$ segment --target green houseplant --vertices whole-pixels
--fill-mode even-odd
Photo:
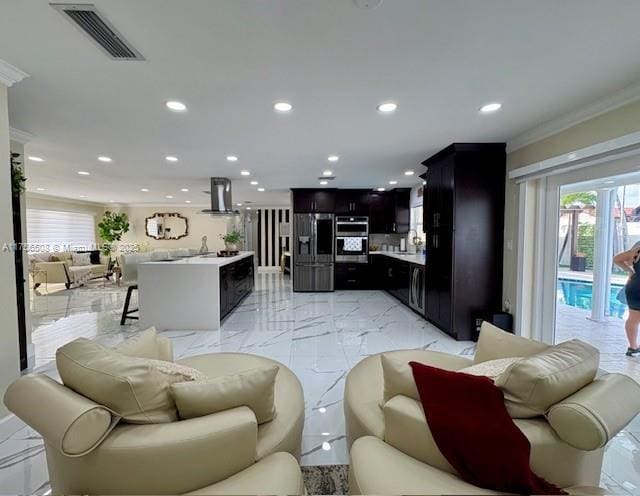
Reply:
[[[23,168],[21,166],[21,162],[17,161],[21,154],[17,153],[11,153],[11,167],[12,187],[12,191],[13,195],[19,195],[25,192],[26,188],[25,185],[26,179]]]
[[[130,227],[126,213],[114,213],[106,210],[101,220],[98,224],[99,234],[104,243],[101,250],[104,255],[110,257],[113,250],[112,243],[121,240],[123,235],[128,232]]]
[[[238,250],[238,244],[243,238],[242,233],[238,230],[234,229],[224,235],[221,235],[221,237],[225,243],[225,247],[227,251],[234,251]]]

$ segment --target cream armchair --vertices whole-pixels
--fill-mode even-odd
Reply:
[[[383,396],[384,382],[380,354],[361,361],[348,375],[345,391],[345,409],[348,442],[351,456],[350,477],[350,493],[356,494],[495,494],[464,482],[440,452],[429,430],[421,403],[407,396],[396,395],[384,403]],[[619,374],[606,374],[552,407],[546,416],[513,420],[531,443],[531,467],[537,474],[559,486],[580,494],[585,487],[599,486],[604,446],[640,412],[640,386],[629,377]],[[499,332],[482,332],[475,362],[511,356],[526,356],[539,352],[544,345]],[[458,356],[423,350],[404,350],[390,353],[395,357],[451,370],[459,370],[473,364],[472,360]]]
[[[258,426],[254,412],[247,407],[235,408],[196,418],[169,423],[140,425],[120,423],[106,407],[98,404],[44,375],[32,374],[21,377],[8,388],[4,400],[8,409],[41,434],[44,439],[51,485],[55,494],[304,494],[304,486],[296,457],[299,453],[304,415],[304,402],[299,381],[289,369],[279,364],[280,369],[276,382],[275,397],[277,416],[270,422]],[[199,369],[208,375],[232,373],[275,361],[250,355],[221,353],[193,357],[180,363]],[[158,338],[161,359],[171,360],[171,347],[168,339]]]

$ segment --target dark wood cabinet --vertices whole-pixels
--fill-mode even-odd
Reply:
[[[339,189],[336,194],[336,213],[344,215],[361,215],[366,216],[369,212],[369,190],[355,189]]]
[[[427,236],[426,291],[426,317],[442,330],[459,340],[473,339],[474,333],[474,319],[479,313],[501,311],[505,176],[506,160],[505,143],[472,144],[456,142],[422,163],[427,167],[427,172],[422,176],[425,180],[423,218]]]
[[[409,233],[410,223],[410,188],[400,188],[387,192],[371,192],[369,195],[369,227],[370,233],[379,234],[387,234],[391,233],[404,234]]]
[[[370,287],[370,283],[369,264],[365,263],[339,263],[341,262],[335,264],[335,289],[352,289],[356,290],[367,289]]]
[[[409,232],[410,226],[410,188],[398,188],[389,193],[392,196],[391,205],[393,209],[392,214],[393,218],[390,232],[401,234],[405,234]]]
[[[334,213],[336,208],[336,189],[311,189],[301,188],[292,190],[293,200],[293,207],[294,213]]]
[[[239,260],[236,262],[220,267],[220,319],[224,318],[236,306],[252,291],[254,284],[254,268],[253,255]]]

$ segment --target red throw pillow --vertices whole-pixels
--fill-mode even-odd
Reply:
[[[502,391],[496,387],[490,378],[445,370],[414,362],[410,362],[429,428],[438,447],[444,456],[465,481],[479,487],[502,492],[524,494],[545,494],[554,495],[567,493],[533,473],[529,465],[530,443],[511,418],[506,409]]]

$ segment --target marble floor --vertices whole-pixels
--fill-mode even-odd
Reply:
[[[475,350],[474,343],[454,341],[382,291],[337,291],[333,293],[292,293],[289,278],[276,273],[258,273],[256,280],[256,289],[225,321],[219,331],[174,331],[161,333],[172,339],[176,358],[215,351],[239,351],[267,356],[288,365],[298,376],[304,386],[306,413],[301,461],[303,465],[348,464],[342,403],[345,378],[349,369],[364,357],[383,351],[404,348],[424,348],[471,356]],[[61,344],[80,336],[94,339],[106,345],[113,345],[139,332],[138,324],[118,325],[126,289],[99,283],[72,290],[32,296],[33,342],[35,349],[35,370],[56,377],[55,351]],[[43,445],[39,434],[24,426],[6,440],[0,439],[0,494],[50,493]],[[613,494],[640,494],[640,420],[636,420],[612,442],[606,452],[602,482]]]

